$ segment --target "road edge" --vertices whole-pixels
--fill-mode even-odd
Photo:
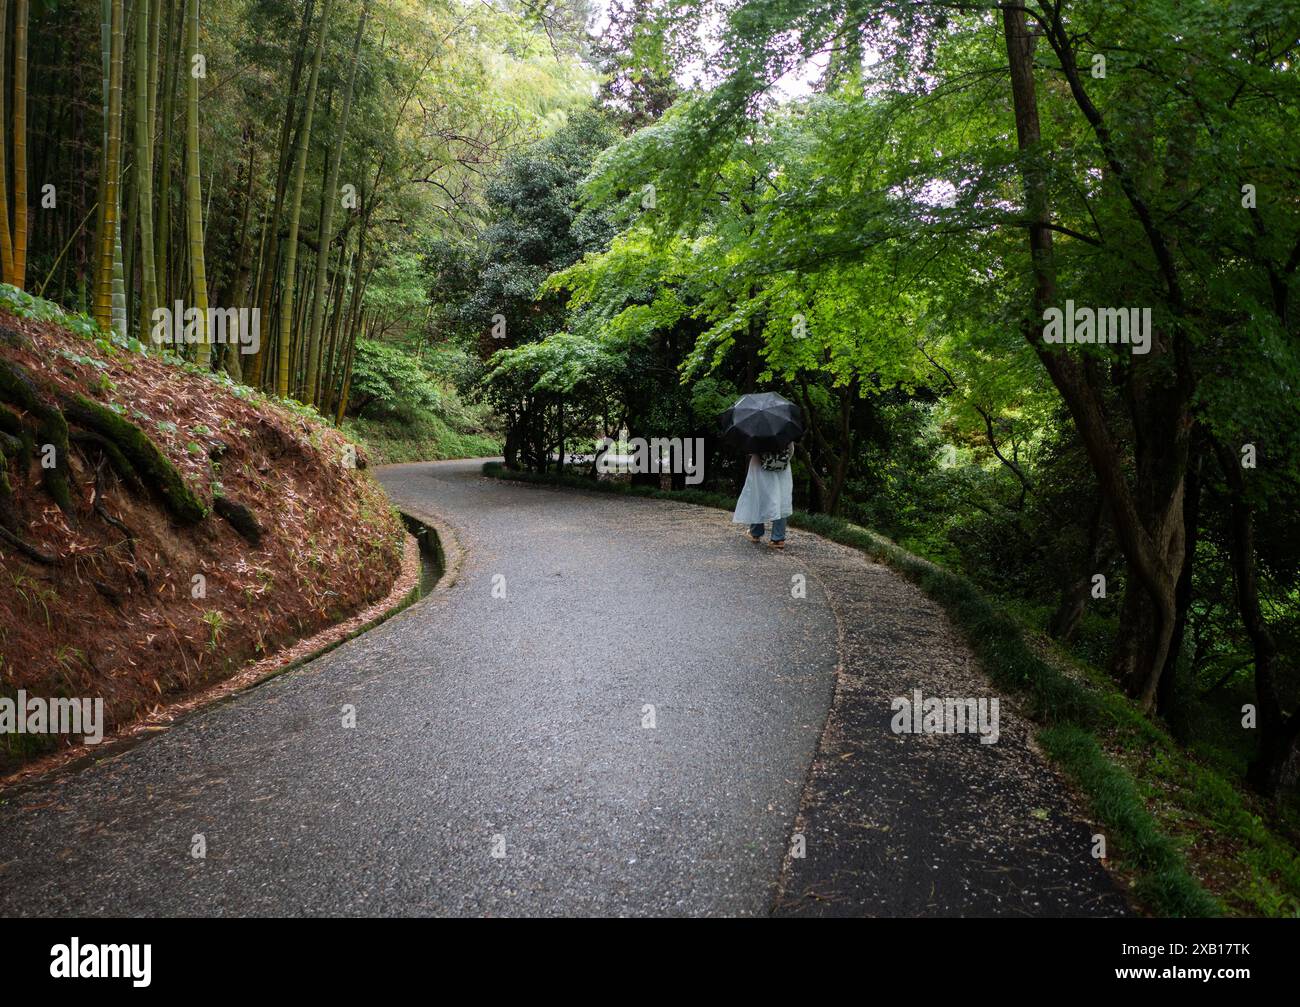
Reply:
[[[118,757],[201,712],[233,700],[258,687],[302,667],[446,591],[455,581],[465,553],[453,528],[443,518],[415,512],[411,516],[434,531],[444,558],[443,571],[422,593],[423,558],[417,537],[408,531],[404,535],[402,565],[386,596],[349,617],[250,663],[233,674],[201,690],[168,703],[106,735],[99,744],[82,743],[35,759],[0,779],[0,801],[32,789],[56,784],[97,764]]]

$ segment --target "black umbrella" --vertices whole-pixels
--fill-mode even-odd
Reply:
[[[801,409],[777,393],[765,392],[744,395],[721,414],[722,438],[725,443],[746,453],[755,454],[777,453],[783,451],[804,433]]]

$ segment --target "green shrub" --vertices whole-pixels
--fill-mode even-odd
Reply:
[[[359,417],[394,417],[406,419],[421,411],[437,413],[442,409],[443,396],[434,379],[414,356],[396,346],[373,340],[358,340],[352,374],[349,411]]]

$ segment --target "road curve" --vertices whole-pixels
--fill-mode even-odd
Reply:
[[[791,598],[789,570],[779,554],[757,550],[719,514],[671,503],[554,491],[484,479],[476,461],[389,467],[378,475],[399,505],[452,526],[466,556],[453,585],[304,667],[191,717],[147,742],[0,806],[0,915],[594,914],[766,915],[772,907],[790,830],[832,696],[838,650],[835,617],[814,582],[806,599]],[[343,727],[343,707],[355,707],[355,727]],[[194,837],[202,835],[207,856],[192,857]]]
[[[574,492],[486,479],[477,461],[388,466],[378,476],[400,507],[450,530],[462,560],[442,588],[389,621],[311,663],[193,716],[135,748],[0,801],[0,915],[1117,915],[1128,903],[1095,858],[1097,831],[1034,745],[1034,726],[1003,696],[1000,737],[991,745],[976,736],[896,733],[891,705],[899,697],[989,697],[990,685],[937,605],[897,574],[850,549],[798,532],[784,554],[752,545],[725,513],[672,502]]]

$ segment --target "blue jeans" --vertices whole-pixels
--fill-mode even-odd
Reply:
[[[780,518],[772,522],[771,540],[775,542],[778,541],[783,541],[786,536],[786,519]],[[765,525],[761,523],[750,524],[750,533],[751,537],[762,538],[765,531]]]

